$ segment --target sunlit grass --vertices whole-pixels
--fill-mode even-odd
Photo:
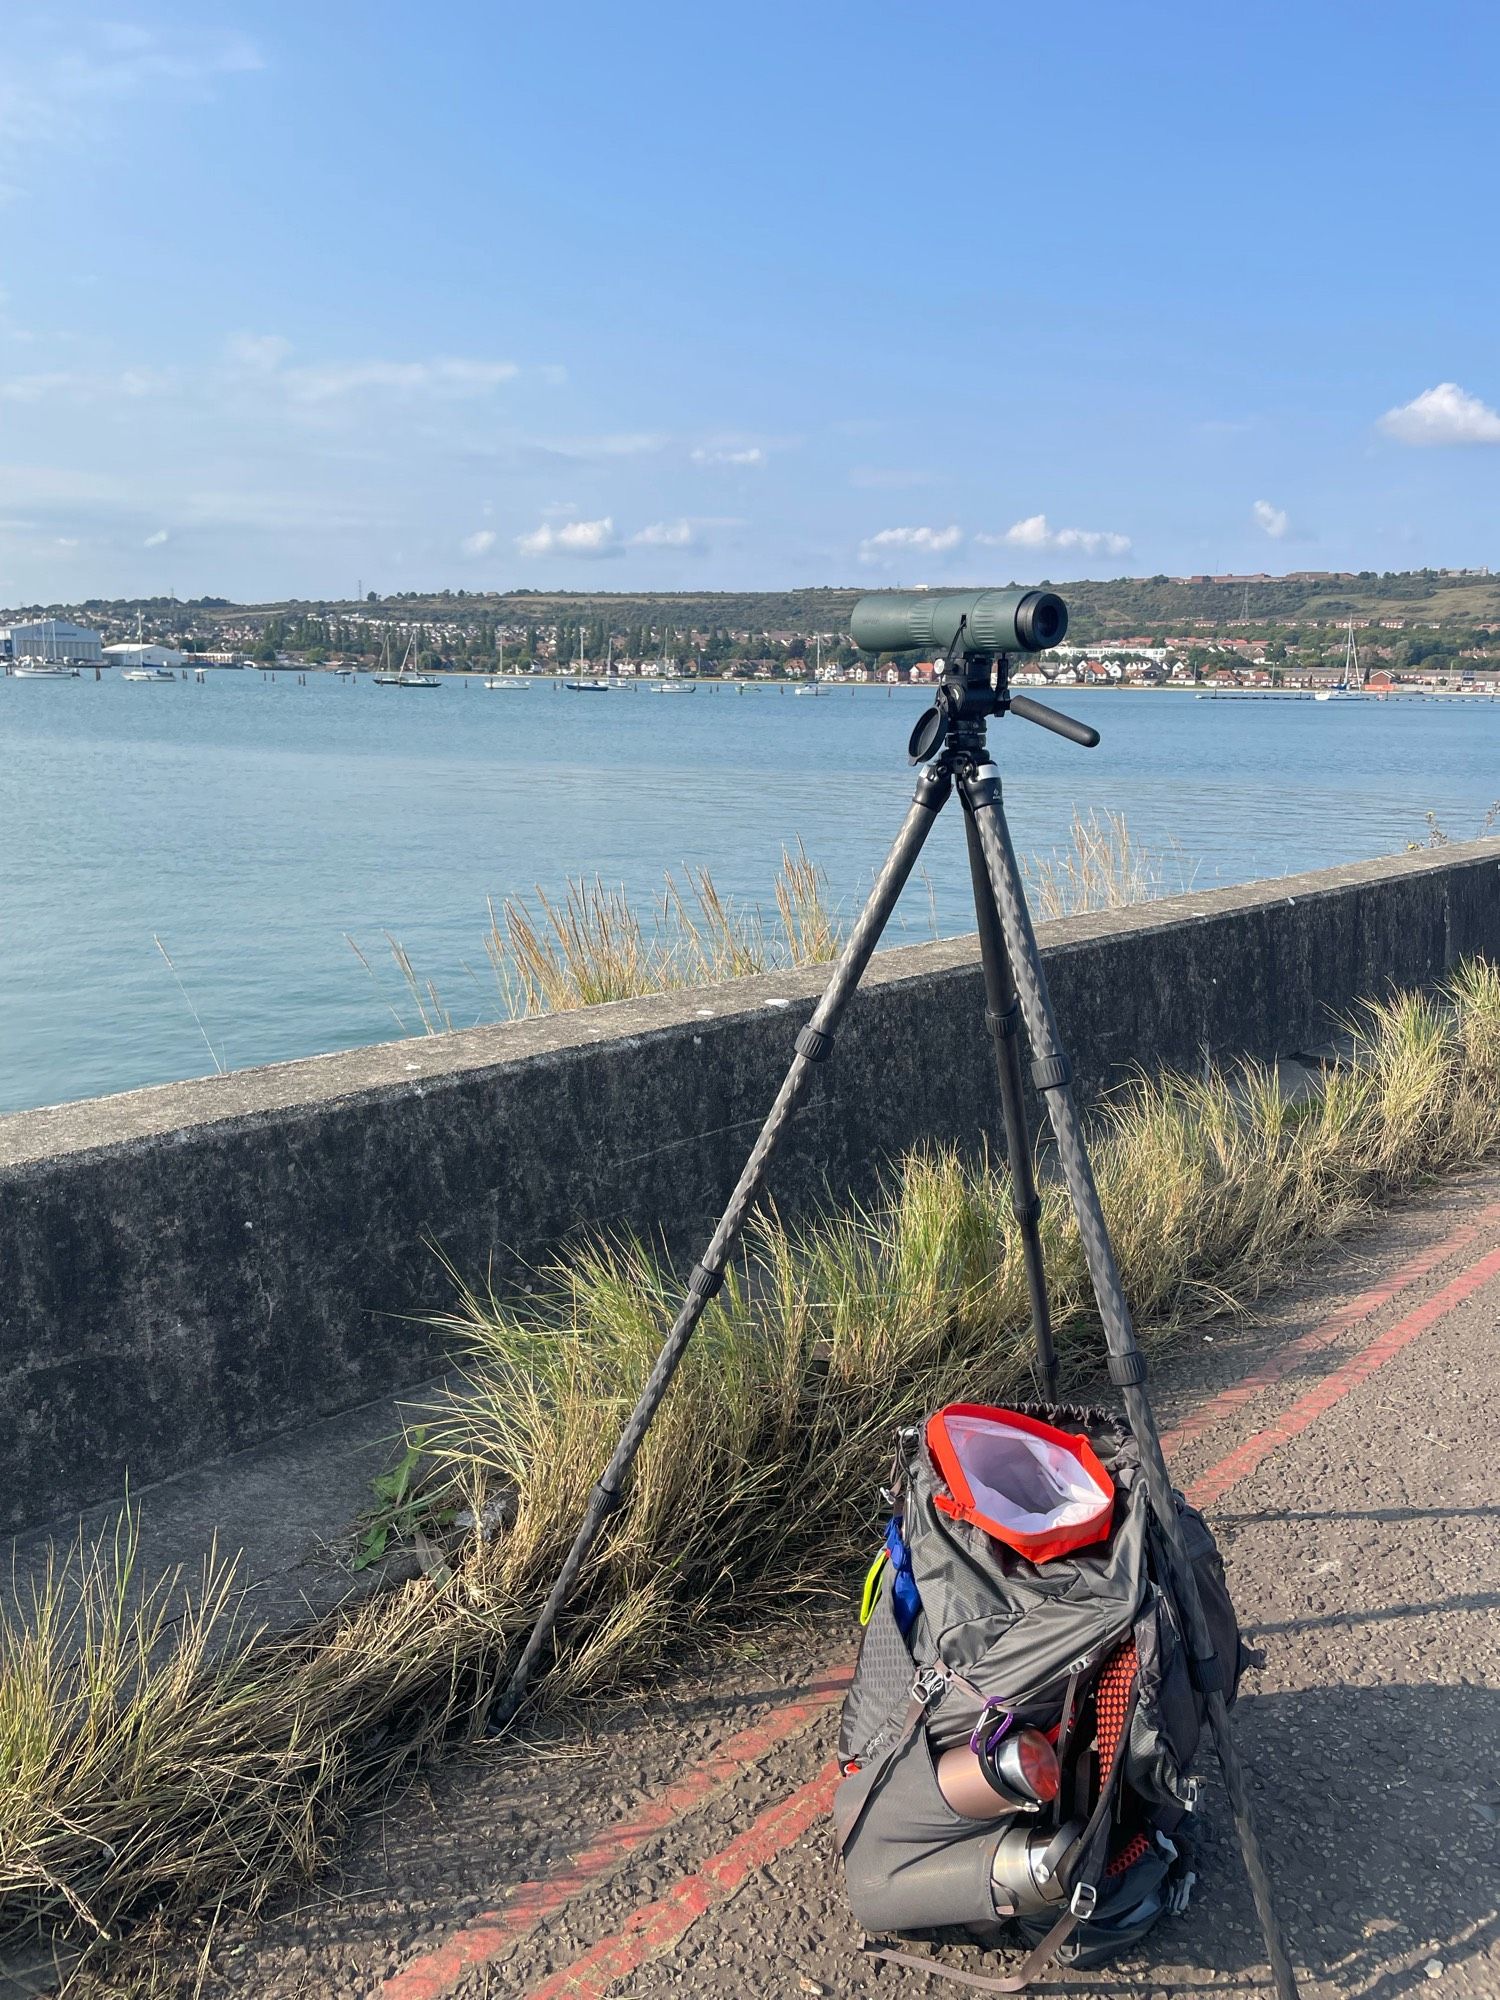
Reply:
[[[29,1603],[0,1621],[0,1939],[40,1931],[101,1942],[162,1909],[253,1905],[278,1883],[315,1867],[350,1809],[380,1796],[422,1753],[470,1728],[537,1609],[680,1300],[681,1278],[661,1252],[635,1241],[587,1243],[541,1274],[522,1302],[470,1287],[441,1323],[459,1352],[467,1383],[429,1416],[430,1488],[493,1524],[443,1536],[444,1562],[425,1577],[289,1639],[261,1640],[247,1626],[231,1568],[210,1555],[201,1577],[138,1588],[133,1526],[60,1558]],[[847,1584],[852,1553],[871,1532],[892,1428],[948,1398],[1012,1398],[1030,1389],[1026,1292],[1007,1179],[996,1163],[933,1147],[901,1161],[878,1199],[797,1221],[762,1213],[740,1264],[712,1303],[639,1459],[629,1497],[588,1564],[537,1698],[572,1701],[617,1683],[672,1642],[710,1645],[730,1628]],[[1358,1010],[1351,1054],[1313,1094],[1293,1097],[1267,1068],[1137,1082],[1094,1119],[1096,1173],[1144,1340],[1160,1346],[1185,1322],[1243,1308],[1309,1246],[1337,1235],[1392,1195],[1500,1150],[1500,970],[1471,963],[1437,996],[1396,995]],[[1042,1217],[1065,1383],[1096,1379],[1104,1352],[1072,1219],[1055,1184],[1044,1184]]]
[[[799,844],[784,851],[771,888],[771,911],[724,895],[708,867],[688,867],[666,876],[661,891],[645,906],[603,877],[568,876],[560,893],[541,889],[489,903],[484,945],[494,991],[481,991],[472,1019],[529,1017],[718,983],[724,980],[832,962],[846,941],[847,920],[831,899],[826,874]],[[1189,887],[1188,872],[1171,852],[1157,852],[1136,840],[1123,814],[1073,814],[1066,847],[1028,863],[1028,884],[1042,919],[1125,906]],[[372,959],[352,936],[345,939],[402,1033],[437,1035],[457,1026],[456,1009],[417,966],[400,940],[387,931],[383,941],[396,977],[392,995]],[[930,935],[938,934],[935,914],[929,913]]]

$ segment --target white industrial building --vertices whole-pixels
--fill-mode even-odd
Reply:
[[[103,663],[126,669],[141,667],[179,668],[184,664],[186,656],[176,649],[151,643],[125,642],[103,647]]]
[[[15,660],[30,658],[50,663],[96,665],[103,664],[102,636],[65,619],[45,619],[0,628],[0,658]]]

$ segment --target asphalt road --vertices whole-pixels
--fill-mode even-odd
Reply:
[[[1154,1383],[1175,1479],[1204,1503],[1224,1547],[1241,1620],[1266,1664],[1248,1677],[1236,1717],[1279,1900],[1306,2000],[1471,2000],[1500,1993],[1500,1170],[1435,1189],[1319,1260],[1245,1325],[1199,1332],[1157,1366]],[[656,2000],[933,1995],[962,1990],[863,1960],[830,1856],[826,1811],[839,1679],[852,1656],[853,1621],[842,1616],[805,1632],[750,1633],[715,1675],[681,1680],[524,1748],[503,1748],[440,1772],[355,1832],[339,1875],[255,1927],[221,1930],[209,1950],[204,1996],[379,1996],[379,2000]],[[1043,1989],[1082,1995],[1271,1991],[1221,1792],[1208,1770],[1193,1903],[1185,1917],[1160,1924],[1140,1954],[1094,1974],[1050,1976]],[[1005,1962],[955,1951],[947,1962],[998,1974]]]

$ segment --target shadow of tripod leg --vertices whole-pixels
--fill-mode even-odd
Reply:
[[[1106,1338],[1111,1379],[1120,1390],[1137,1443],[1153,1509],[1170,1557],[1177,1597],[1187,1618],[1194,1674],[1202,1692],[1273,1977],[1280,2000],[1297,2000],[1296,1980],[1271,1899],[1269,1880],[1252,1818],[1248,1789],[1222,1691],[1223,1679],[1184,1542],[1154,1415],[1143,1385],[1146,1372],[1102,1210],[1072,1090],[1070,1063],[1061,1045],[1013,847],[1000,803],[998,771],[986,764],[962,784],[995,900],[1033,1058],[1032,1080],[1046,1103]]]

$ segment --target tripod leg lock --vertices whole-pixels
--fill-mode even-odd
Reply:
[[[724,1284],[724,1273],[722,1269],[714,1270],[698,1263],[693,1266],[687,1289],[689,1293],[695,1300],[705,1304],[715,1296]]]
[[[1021,1025],[1020,1020],[1019,1000],[1012,1002],[1009,1008],[1003,1013],[998,1014],[986,1008],[985,1019],[991,1034],[1003,1040],[1013,1039],[1018,1033]]]
[[[808,1025],[798,1033],[794,1045],[796,1052],[809,1062],[818,1062],[824,1060],[833,1048],[833,1037],[830,1032]]]
[[[1029,1201],[1012,1200],[1012,1213],[1017,1223],[1024,1228],[1039,1223],[1042,1212],[1042,1204],[1039,1196],[1033,1195]]]
[[[1064,1087],[1071,1083],[1073,1073],[1070,1061],[1065,1054],[1059,1052],[1037,1058],[1031,1065],[1031,1076],[1034,1087],[1040,1092]]]
[[[602,1480],[597,1482],[593,1490],[601,1519],[618,1511],[623,1506],[625,1497],[622,1489],[618,1487],[611,1487]]]
[[[1148,1370],[1146,1357],[1138,1347],[1134,1347],[1127,1353],[1118,1355],[1112,1352],[1108,1356],[1108,1372],[1111,1382],[1118,1387],[1138,1386],[1146,1382]]]

